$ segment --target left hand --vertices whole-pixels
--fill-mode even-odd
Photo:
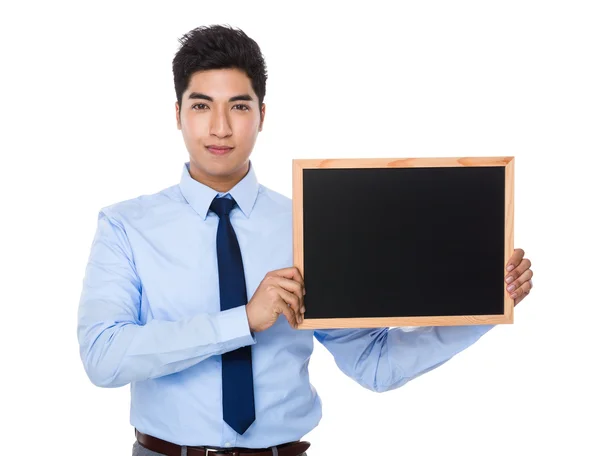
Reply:
[[[515,306],[525,298],[530,292],[533,286],[532,281],[533,272],[531,269],[531,261],[523,256],[525,253],[523,249],[515,249],[513,255],[508,261],[506,269],[509,273],[505,276],[506,288],[507,292],[510,294],[511,298],[515,300],[514,304]]]

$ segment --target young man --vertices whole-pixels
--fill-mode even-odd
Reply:
[[[300,439],[318,425],[321,415],[321,400],[309,382],[307,366],[313,349],[313,336],[331,352],[340,369],[364,387],[380,392],[393,389],[442,364],[477,340],[493,326],[436,327],[408,332],[390,328],[367,329],[295,330],[304,313],[304,282],[298,270],[292,266],[292,200],[258,183],[250,156],[265,119],[266,66],[258,45],[240,30],[219,26],[197,28],[184,36],[173,63],[176,96],[175,113],[189,156],[179,183],[157,193],[114,204],[101,210],[85,276],[78,314],[78,335],[82,360],[91,382],[104,388],[131,385],[131,424],[137,429],[133,455],[171,455],[240,454],[297,456],[305,453],[310,444]],[[517,303],[532,289],[530,262],[518,248],[507,266],[507,288]]]

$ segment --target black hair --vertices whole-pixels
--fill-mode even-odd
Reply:
[[[173,60],[173,74],[176,95],[180,108],[182,104],[182,95],[188,87],[190,79],[193,73],[204,70],[236,68],[245,72],[251,81],[252,87],[258,98],[259,106],[262,105],[266,90],[267,71],[265,61],[258,44],[241,30],[221,25],[211,25],[198,27],[183,35],[179,40],[181,45]]]

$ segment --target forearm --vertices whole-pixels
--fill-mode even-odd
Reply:
[[[387,342],[382,348],[381,356],[385,362],[380,362],[375,378],[378,383],[383,390],[388,390],[400,387],[409,381],[440,366],[476,342],[479,338],[494,326],[491,325],[467,326],[438,326],[419,328],[413,331],[404,331],[400,328],[394,328],[389,330]]]
[[[165,321],[153,320],[144,325],[137,324],[133,321],[111,321],[91,322],[82,316],[78,329],[81,356],[87,375],[95,385],[105,387],[117,387],[133,382],[175,373],[194,365],[213,355],[218,355],[248,345],[254,344],[256,340],[249,330],[245,307],[241,307],[214,314],[200,314],[185,320],[175,321]]]
[[[152,320],[145,322],[140,321],[142,284],[135,267],[133,253],[123,226],[115,219],[108,216],[109,210],[101,210],[98,219],[98,226],[91,249],[79,304],[77,333],[80,346],[80,354],[86,373],[94,384],[105,387],[117,387],[133,382],[175,373],[193,365],[211,356],[220,354],[257,342],[250,331],[245,306],[213,314],[200,314],[180,321]]]
[[[386,328],[343,330],[329,330],[321,332],[317,337],[334,356],[337,365],[347,375],[363,386],[374,391],[381,392],[397,388],[411,380],[443,364],[455,355],[474,343],[493,326],[487,325],[478,326],[447,326],[419,328],[413,331],[405,331],[400,328]]]

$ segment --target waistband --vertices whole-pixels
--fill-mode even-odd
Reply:
[[[187,446],[187,455],[190,456],[289,456],[298,456],[305,452],[310,446],[310,442],[304,441],[294,441],[268,448],[246,448],[238,447],[230,448],[199,446]],[[136,429],[135,432],[136,438],[140,445],[152,451],[169,456],[181,456],[183,447],[177,444],[163,440],[141,432]]]

